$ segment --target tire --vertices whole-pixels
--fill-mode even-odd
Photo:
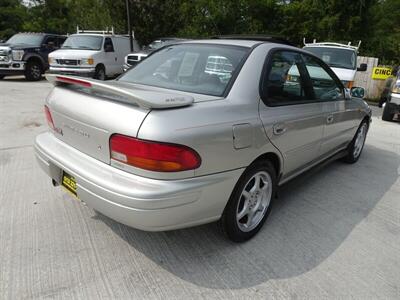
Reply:
[[[107,79],[106,78],[105,67],[102,65],[98,65],[96,68],[94,76],[94,79],[101,80],[103,81]]]
[[[394,113],[392,113],[393,109],[391,103],[386,103],[386,105],[384,107],[382,115],[382,120],[387,121],[392,121],[394,116]]]
[[[0,80],[4,79],[5,75],[0,75]]]
[[[347,163],[352,164],[358,161],[358,160],[361,155],[365,142],[368,130],[368,125],[369,127],[368,121],[364,120],[363,120],[360,125],[353,139],[349,145],[347,149],[347,154],[343,159],[343,161]]]
[[[254,163],[247,168],[238,181],[231,195],[220,221],[221,228],[228,238],[234,242],[243,242],[248,240],[258,233],[265,222],[271,210],[272,201],[275,197],[277,186],[277,178],[276,171],[270,161],[260,161]]]
[[[37,81],[41,80],[43,72],[43,68],[41,63],[39,61],[31,60],[26,64],[25,73],[25,78],[29,81]]]

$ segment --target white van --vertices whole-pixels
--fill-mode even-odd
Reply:
[[[318,57],[331,67],[331,68],[342,82],[346,88],[350,89],[353,87],[355,76],[357,71],[367,71],[367,64],[362,63],[358,69],[357,67],[357,57],[358,51],[361,41],[359,42],[358,46],[352,46],[350,41],[348,44],[344,44],[328,42],[324,42],[318,43],[314,39],[313,43],[305,43],[305,38],[303,41],[305,46],[303,48]]]
[[[70,35],[59,50],[52,52],[49,56],[50,73],[74,75],[90,77],[104,81],[107,77],[113,77],[123,72],[124,58],[130,51],[130,46],[129,37],[120,35],[115,35],[113,31],[81,31],[78,29],[76,34]],[[141,49],[135,39],[133,45],[135,52]]]

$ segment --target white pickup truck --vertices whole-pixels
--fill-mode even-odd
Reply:
[[[357,46],[352,46],[350,41],[348,44],[344,44],[328,42],[323,42],[317,43],[315,39],[312,43],[306,43],[304,38],[304,45],[303,49],[308,51],[315,55],[321,59],[328,65],[329,65],[338,77],[343,83],[346,88],[350,89],[353,87],[355,76],[357,71],[367,71],[367,64],[362,63],[357,69],[357,58],[358,50],[360,46],[361,40]]]

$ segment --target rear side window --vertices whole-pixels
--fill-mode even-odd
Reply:
[[[306,68],[312,83],[313,90],[316,100],[323,101],[332,101],[345,99],[342,88],[337,82],[325,69],[322,65],[320,61],[311,56],[307,55],[302,55],[305,63]]]
[[[304,68],[300,54],[295,52],[287,51],[277,51],[272,54],[269,66],[261,87],[263,98],[268,104],[273,106],[303,103],[309,99],[304,85],[305,79],[303,73]]]

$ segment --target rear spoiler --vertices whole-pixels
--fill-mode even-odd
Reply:
[[[194,101],[194,97],[169,93],[164,93],[157,91],[153,91],[142,89],[129,89],[101,81],[92,79],[81,78],[77,77],[53,74],[46,74],[46,79],[55,86],[70,85],[74,85],[85,88],[95,93],[97,92],[102,96],[106,97],[108,96],[114,100],[131,104],[135,104],[141,107],[148,109],[152,108],[157,109],[179,107],[191,105]]]

